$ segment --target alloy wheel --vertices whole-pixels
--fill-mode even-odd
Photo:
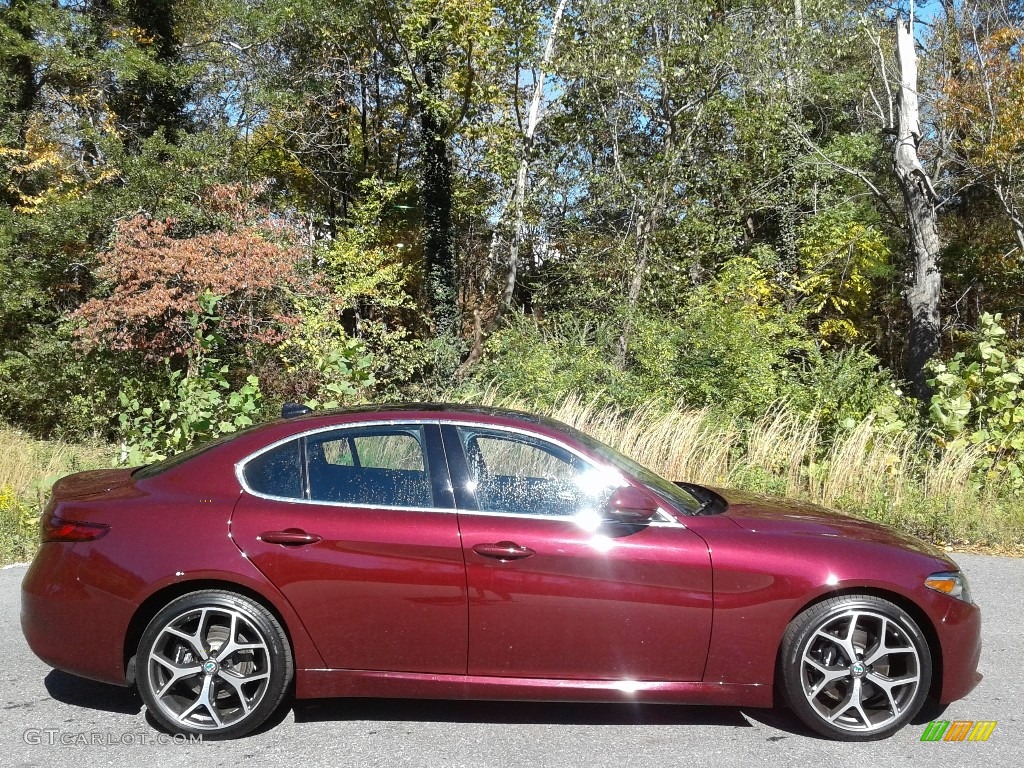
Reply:
[[[171,732],[202,734],[218,738],[241,735],[255,728],[270,715],[280,702],[292,675],[292,664],[286,636],[277,621],[263,607],[244,597],[224,592],[212,591],[193,593],[171,603],[153,619],[142,638],[138,658],[140,691],[152,715]]]

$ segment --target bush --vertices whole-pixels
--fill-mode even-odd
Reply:
[[[233,389],[227,378],[228,366],[219,364],[217,360],[209,359],[204,362],[197,373],[188,375],[180,371],[169,370],[168,382],[171,395],[162,399],[154,406],[145,405],[136,397],[123,390],[119,395],[122,411],[119,415],[119,433],[122,440],[118,463],[131,466],[157,461],[201,443],[210,441],[253,424],[260,410],[262,397],[257,376],[250,375],[241,387]]]
[[[258,377],[250,374],[239,387],[233,387],[228,377],[230,367],[215,356],[223,340],[216,330],[220,318],[214,314],[218,298],[207,293],[200,297],[201,312],[192,313],[188,319],[194,337],[186,371],[174,369],[168,359],[165,394],[153,404],[147,404],[146,386],[136,379],[118,395],[122,411],[118,417],[118,430],[121,441],[118,463],[129,465],[150,463],[253,424],[260,414],[262,395]]]
[[[604,403],[627,404],[641,398],[638,379],[630,372],[617,370],[611,360],[617,331],[608,324],[595,321],[585,322],[568,315],[555,315],[538,324],[531,316],[516,315],[509,318],[505,327],[493,334],[488,341],[485,356],[472,370],[472,381],[479,387],[493,387],[499,391],[545,407],[550,407],[570,393]]]
[[[299,309],[300,323],[277,349],[290,380],[289,387],[291,396],[305,401],[313,408],[333,408],[352,400],[359,400],[376,383],[373,372],[374,358],[362,340],[348,337],[337,316],[337,307],[330,299],[300,298],[296,302]]]
[[[0,486],[0,563],[21,562],[31,557],[36,548],[39,537],[39,511],[36,505],[19,496],[10,484]]]
[[[695,290],[684,305],[673,336],[672,391],[689,407],[710,407],[729,416],[749,421],[757,418],[779,401],[792,399],[804,360],[815,351],[814,341],[802,325],[804,317],[801,311],[788,309],[782,304],[777,286],[771,281],[768,271],[753,257],[737,257],[727,263],[714,281]]]
[[[0,355],[0,419],[24,428],[38,436],[76,439],[110,435],[109,414],[116,409],[117,391],[127,372],[134,369],[130,355],[115,356],[98,352],[83,354],[75,349],[69,324],[62,324],[55,328],[39,326],[31,330],[22,341],[22,349],[9,349]]]
[[[744,257],[730,261],[715,280],[695,290],[675,315],[640,312],[633,319],[624,369],[616,358],[622,318],[611,317],[600,321],[583,321],[568,313],[549,316],[543,323],[519,314],[488,340],[486,357],[472,372],[475,384],[548,407],[570,394],[600,404],[627,408],[656,405],[664,411],[680,403],[691,409],[710,409],[719,419],[752,422],[784,402],[801,414],[814,417],[828,433],[845,423],[857,423],[873,412],[884,410],[905,422],[912,419],[912,409],[905,406],[890,373],[862,346],[843,350],[826,349],[804,328],[805,311],[785,308],[776,288],[756,259]]]
[[[958,352],[947,362],[933,361],[929,367],[934,376],[929,382],[934,391],[928,413],[937,441],[944,446],[968,444],[985,447],[977,467],[990,477],[1005,475],[1014,489],[1019,492],[1024,491],[1024,363],[1024,357],[1015,356],[1004,349],[1006,331],[1000,326],[1001,315],[985,314],[980,319],[979,339],[968,349]]]
[[[804,414],[814,414],[825,431],[830,433],[839,428],[848,429],[871,415],[882,416],[885,424],[894,424],[903,427],[916,421],[915,407],[903,395],[902,391],[890,372],[863,346],[838,350],[830,349],[814,350],[798,375],[799,386],[794,390],[792,405]]]

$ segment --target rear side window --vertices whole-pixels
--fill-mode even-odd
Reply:
[[[307,437],[306,446],[309,496],[310,500],[360,505],[395,507],[433,507],[433,502],[422,429],[418,427],[397,427],[385,426],[333,431]]]
[[[246,483],[254,492],[277,497],[299,499],[303,498],[301,463],[300,441],[296,439],[283,444],[261,454],[252,459],[245,465],[243,473]]]
[[[319,445],[325,463],[329,465],[426,472],[421,440],[417,430],[411,430],[378,434],[360,434],[341,436],[333,433],[324,439],[311,439],[311,445]]]

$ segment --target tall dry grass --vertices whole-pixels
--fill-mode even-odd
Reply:
[[[52,482],[61,476],[83,469],[109,465],[111,451],[105,447],[35,440],[16,430],[0,426],[0,487],[9,487],[17,497],[36,496],[45,493]]]
[[[36,545],[38,516],[50,486],[59,477],[79,470],[109,465],[112,453],[111,448],[34,440],[15,430],[0,426],[0,565],[29,558]]]
[[[1024,543],[1024,502],[1001,487],[997,477],[981,484],[974,471],[985,447],[956,447],[940,450],[908,430],[888,433],[869,418],[831,439],[815,419],[800,416],[782,402],[749,426],[716,417],[708,410],[665,409],[655,403],[627,412],[570,396],[545,412],[551,417],[584,431],[670,479],[785,495],[881,521],[936,541],[967,541],[1006,544]],[[531,404],[488,391],[473,402],[532,410]]]

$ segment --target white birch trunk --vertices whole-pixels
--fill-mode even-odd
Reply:
[[[553,17],[543,56],[538,71],[523,138],[523,147],[512,198],[514,213],[514,221],[507,267],[506,282],[499,306],[499,314],[503,312],[511,305],[518,276],[519,254],[525,229],[524,214],[524,204],[528,185],[530,156],[537,127],[540,121],[546,72],[553,58],[558,27],[569,0],[560,0]]]
[[[897,56],[900,69],[900,88],[897,96],[898,130],[894,154],[894,168],[905,203],[908,238],[913,270],[907,297],[910,316],[909,346],[907,360],[907,375],[915,396],[924,400],[930,395],[925,366],[938,349],[940,333],[939,305],[941,289],[941,274],[938,262],[940,243],[934,202],[935,195],[929,179],[920,162],[917,151],[921,136],[919,117],[917,82],[917,60],[914,44],[912,19],[908,24],[897,18]]]

